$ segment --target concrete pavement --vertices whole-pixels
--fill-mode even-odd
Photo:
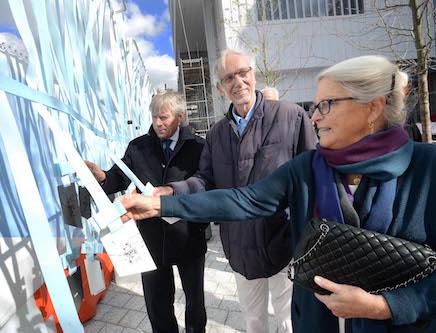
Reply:
[[[245,332],[245,325],[239,306],[234,275],[223,252],[219,235],[218,226],[212,224],[212,237],[208,242],[208,250],[206,255],[205,282],[205,301],[208,321],[206,332],[211,333],[224,333]],[[112,283],[104,299],[98,306],[96,316],[90,321],[85,324],[85,333],[152,333],[150,324],[145,307],[140,275],[126,282]],[[185,299],[176,266],[174,272],[176,280],[175,311],[179,326],[179,333],[185,333],[184,322]],[[270,333],[277,333],[277,325],[270,315]]]

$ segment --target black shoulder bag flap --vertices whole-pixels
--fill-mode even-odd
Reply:
[[[314,281],[314,277],[318,275],[340,284],[345,284],[359,287],[372,294],[377,294],[402,287],[408,286],[430,275],[436,268],[436,252],[426,245],[419,244],[406,240],[349,225],[314,218],[306,226],[296,249],[295,256],[289,266],[288,277],[298,285],[320,294],[329,294],[330,292],[318,286]]]

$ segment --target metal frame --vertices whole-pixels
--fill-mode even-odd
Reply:
[[[181,81],[183,89],[183,93],[185,97],[187,105],[197,105],[198,110],[200,105],[204,105],[205,116],[198,115],[195,117],[190,118],[188,111],[186,115],[188,121],[192,123],[200,123],[206,120],[206,128],[196,129],[196,134],[204,136],[211,126],[211,119],[213,116],[209,114],[206,83],[205,76],[204,66],[204,62],[202,57],[198,58],[180,59],[181,77]],[[190,88],[197,88],[202,86],[203,98],[199,99],[197,95],[194,99],[189,100],[186,90]],[[194,82],[189,81],[189,84],[186,84],[185,79],[188,71],[198,71],[198,74],[190,72],[190,78],[194,77]]]

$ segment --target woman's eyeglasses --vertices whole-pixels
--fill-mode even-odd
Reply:
[[[331,105],[337,102],[342,101],[349,100],[353,100],[356,98],[352,97],[343,97],[339,98],[333,98],[320,100],[318,104],[312,104],[309,108],[309,116],[312,117],[315,111],[318,110],[321,115],[325,115],[329,113],[331,110]]]

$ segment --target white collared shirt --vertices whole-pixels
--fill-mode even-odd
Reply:
[[[239,116],[236,112],[235,108],[233,105],[232,112],[233,116],[235,120],[239,134],[241,137],[248,123],[252,117],[254,113],[254,108],[256,104],[256,98],[252,106],[249,110],[244,118]]]
[[[174,134],[167,140],[171,140],[170,148],[173,152],[174,150],[174,149],[178,141],[180,132],[180,127],[178,127]]]

